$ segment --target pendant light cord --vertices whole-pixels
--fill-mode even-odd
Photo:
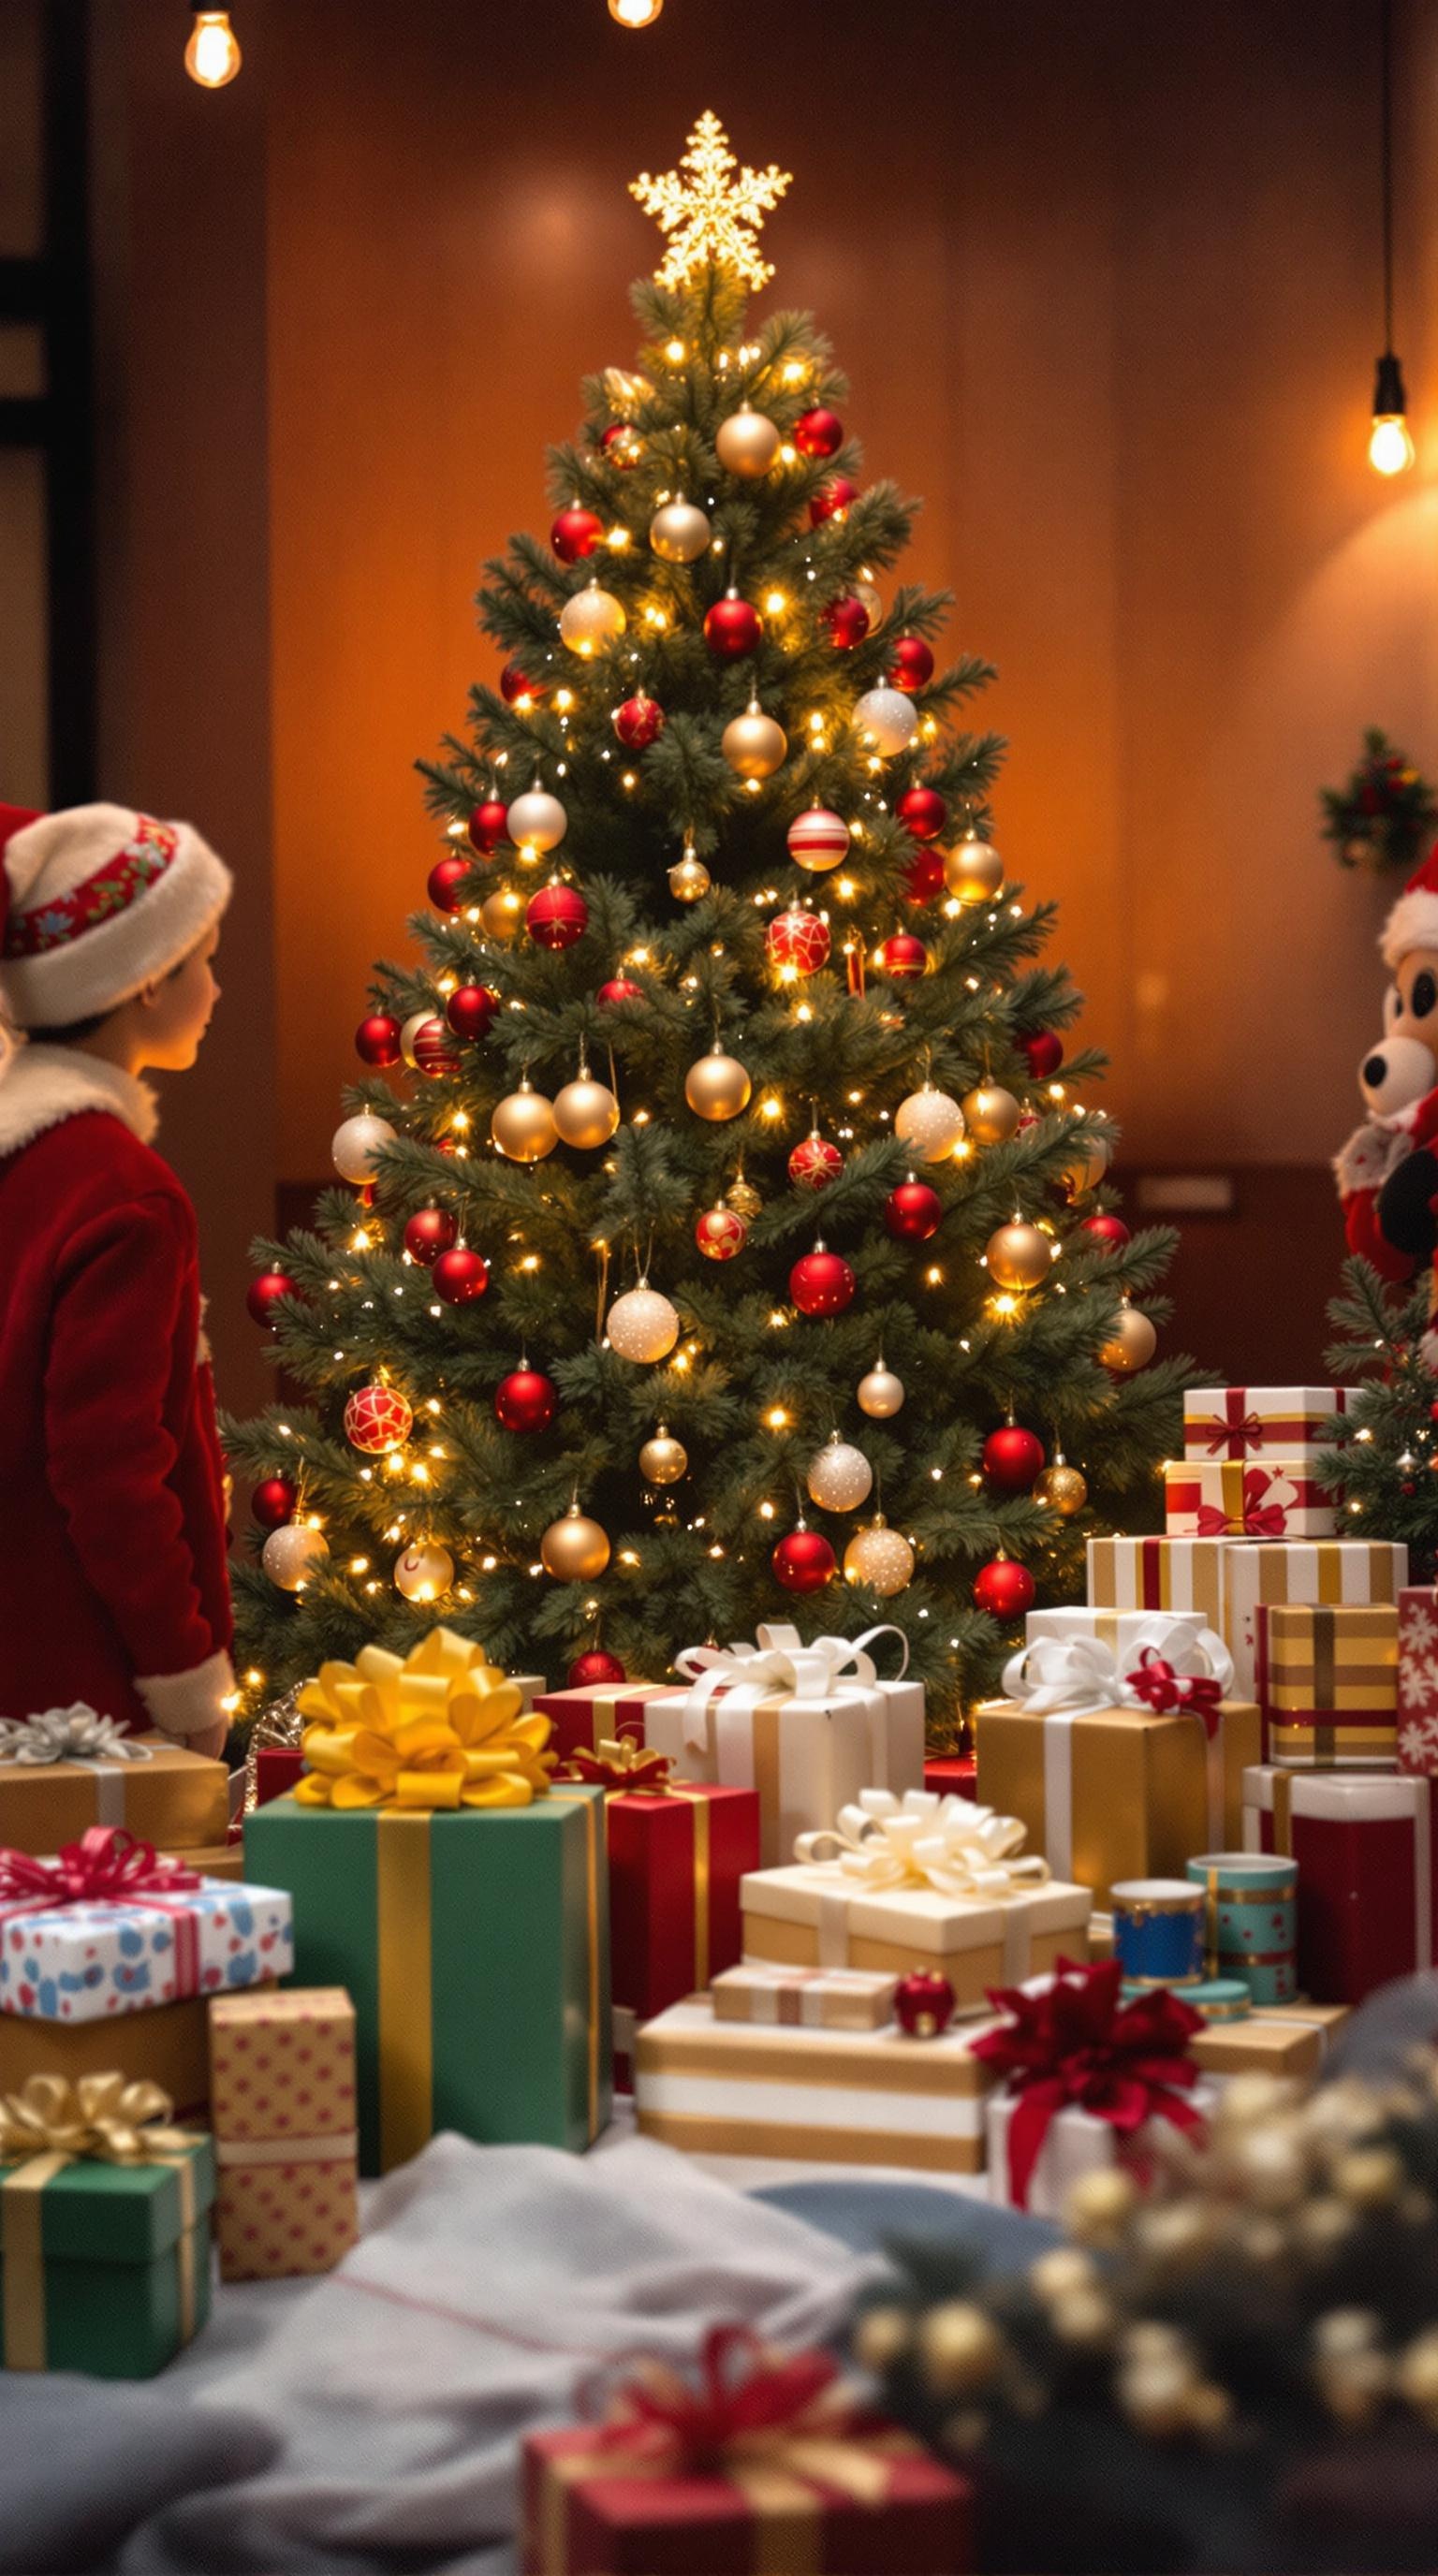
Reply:
[[[1393,257],[1392,224],[1392,0],[1380,0],[1381,158],[1384,320],[1384,350],[1391,353],[1393,346],[1392,299]]]

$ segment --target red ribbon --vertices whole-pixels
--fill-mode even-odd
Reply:
[[[1262,1497],[1274,1480],[1269,1471],[1257,1467],[1246,1470],[1242,1480],[1242,1513],[1237,1520],[1213,1505],[1200,1505],[1197,1514],[1197,1535],[1204,1537],[1218,1537],[1240,1530],[1246,1535],[1261,1537],[1282,1537],[1287,1525],[1287,1507],[1277,1504],[1263,1505]]]
[[[1220,1684],[1210,1676],[1180,1676],[1152,1645],[1142,1648],[1139,1667],[1125,1678],[1138,1695],[1155,1713],[1190,1713],[1200,1718],[1210,1741],[1218,1731],[1222,1693]]]
[[[1228,1457],[1236,1459],[1245,1455],[1245,1444],[1261,1448],[1264,1437],[1264,1426],[1256,1413],[1242,1411],[1246,1390],[1227,1388],[1224,1392],[1224,1415],[1210,1415],[1207,1420],[1212,1433],[1207,1445],[1207,1454],[1215,1457],[1225,1450]]]
[[[582,1745],[576,1748],[555,1776],[603,1786],[609,1792],[668,1790],[673,1758],[654,1750],[647,1751],[630,1764]]]
[[[633,2379],[618,2389],[613,2415],[597,2429],[601,2447],[664,2455],[678,2471],[700,2472],[721,2467],[728,2451],[740,2442],[780,2430],[802,2432],[810,2411],[837,2379],[837,2363],[825,2352],[778,2355],[743,2324],[712,2326],[700,2351],[698,2384],[663,2365]],[[831,2415],[822,2428],[830,2438],[839,2430]]]
[[[1187,2131],[1203,2128],[1201,2113],[1184,2096],[1198,2076],[1187,2042],[1204,2027],[1202,2018],[1167,1988],[1157,1988],[1125,2006],[1119,2002],[1124,1970],[1116,1959],[1085,1967],[1060,1959],[1052,1986],[1036,1995],[1019,1988],[990,1991],[989,2001],[1013,2016],[1009,2023],[972,2041],[972,2052],[1006,2078],[1017,2097],[1009,2126],[1008,2153],[1011,2195],[1016,2206],[1026,2209],[1031,2178],[1052,2121],[1065,2107],[1077,2106],[1128,2138],[1156,2115]]]
[[[158,1857],[154,1845],[139,1840],[125,1827],[91,1826],[78,1841],[63,1846],[55,1859],[37,1858],[14,1849],[0,1848],[0,1898],[10,1910],[37,1912],[82,1903],[128,1903],[147,1896],[198,1890],[201,1875],[172,1859]]]

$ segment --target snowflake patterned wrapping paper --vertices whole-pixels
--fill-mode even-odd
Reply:
[[[1396,1754],[1399,1613],[1394,1605],[1259,1604],[1259,1660],[1263,1678],[1264,1761],[1299,1769],[1392,1769]]]
[[[0,1907],[0,2012],[64,2023],[111,2019],[171,2004],[177,2000],[280,1979],[293,1969],[292,1899],[280,1888],[203,1880],[195,1889],[174,1895],[139,1895],[133,1901],[80,1903],[35,1912],[24,1901]]]
[[[1184,1453],[1189,1459],[1271,1459],[1276,1453],[1308,1458],[1331,1443],[1335,1415],[1346,1411],[1353,1390],[1345,1387],[1213,1388],[1186,1389],[1184,1397]]]
[[[216,2221],[221,2277],[227,2280],[296,2277],[332,2270],[358,2235],[355,2045],[355,2009],[343,1987],[255,1991],[217,1997],[209,2008],[211,2113],[218,2171]]]
[[[1404,1587],[1398,1594],[1398,1722],[1396,1756],[1400,1773],[1438,1778],[1438,1587]]]

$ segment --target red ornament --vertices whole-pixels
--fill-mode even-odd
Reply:
[[[526,925],[530,935],[539,945],[551,951],[565,951],[583,937],[589,918],[587,903],[577,890],[557,880],[539,889],[526,908]]]
[[[282,1475],[277,1474],[260,1481],[251,1493],[251,1510],[256,1523],[267,1530],[282,1526],[292,1518],[298,1502],[298,1489],[294,1482]]]
[[[842,518],[858,496],[858,486],[846,477],[837,476],[830,479],[810,500],[808,513],[811,526],[816,528],[832,518]]]
[[[665,712],[657,701],[640,691],[621,705],[614,713],[613,722],[615,733],[622,745],[630,750],[641,751],[658,739],[666,722]]]
[[[820,613],[819,621],[835,650],[851,650],[861,643],[869,632],[869,613],[861,600],[847,594],[831,602]]]
[[[508,1373],[497,1385],[493,1399],[495,1416],[502,1427],[513,1432],[527,1434],[543,1431],[553,1423],[558,1407],[558,1392],[552,1380],[541,1372],[525,1366]]]
[[[929,645],[920,637],[904,636],[895,643],[888,677],[891,685],[902,691],[917,691],[926,686],[932,677],[935,665],[934,655]]]
[[[895,1990],[894,2011],[901,2028],[909,2036],[923,2039],[937,2036],[948,2026],[955,2008],[955,1991],[949,1979],[937,1971],[914,1971],[901,1978]]]
[[[403,1233],[404,1248],[415,1262],[427,1268],[456,1243],[458,1231],[456,1220],[449,1211],[434,1206],[416,1211],[407,1221]]]
[[[607,980],[598,990],[595,997],[598,1005],[608,1007],[634,1001],[642,1001],[646,998],[643,989],[630,979],[621,975]]]
[[[704,619],[704,638],[710,652],[719,660],[733,660],[755,651],[763,639],[762,621],[753,606],[732,592],[711,605]]]
[[[928,785],[916,784],[903,791],[896,801],[894,809],[896,815],[914,839],[921,842],[931,842],[942,832],[947,821],[948,809],[946,800],[938,791]]]
[[[983,1473],[991,1489],[1002,1492],[1028,1492],[1046,1464],[1046,1457],[1042,1442],[1031,1432],[1016,1425],[1007,1425],[992,1432],[985,1441],[982,1456]]]
[[[551,548],[563,563],[572,564],[591,555],[603,532],[603,522],[594,512],[577,505],[571,505],[557,515],[552,525],[550,537]]]
[[[520,704],[527,699],[540,700],[547,694],[548,682],[530,677],[517,663],[511,661],[502,668],[499,677],[499,691],[506,703],[512,705]]]
[[[279,1321],[276,1309],[280,1298],[299,1296],[297,1284],[289,1275],[277,1270],[262,1273],[253,1280],[246,1294],[247,1311],[255,1322],[268,1328]]]
[[[597,1647],[580,1654],[567,1669],[567,1687],[576,1688],[621,1684],[628,1678],[625,1668],[618,1658]]]
[[[944,853],[933,846],[916,846],[906,869],[904,890],[910,900],[921,905],[930,902],[945,890]]]
[[[378,1013],[367,1016],[355,1032],[355,1048],[362,1061],[374,1067],[390,1067],[400,1060],[400,1022],[389,1014]]]
[[[830,1543],[819,1533],[800,1527],[779,1541],[771,1554],[771,1566],[777,1580],[786,1591],[799,1594],[815,1592],[828,1584],[836,1569],[836,1559]]]
[[[491,795],[472,810],[467,826],[467,836],[472,846],[480,856],[491,857],[507,835],[507,803],[499,798]]]
[[[467,1247],[458,1245],[441,1253],[433,1265],[431,1275],[436,1294],[442,1301],[455,1306],[466,1305],[482,1296],[489,1286],[489,1266],[481,1257]]]
[[[463,910],[467,901],[471,861],[455,853],[441,858],[430,870],[427,880],[427,895],[436,909],[455,915]]]
[[[913,980],[923,976],[929,964],[928,952],[921,939],[909,932],[897,932],[890,935],[876,950],[873,961],[877,971],[895,980]]]
[[[766,949],[775,966],[792,968],[802,975],[819,970],[827,961],[832,947],[828,925],[818,916],[800,906],[793,906],[776,916],[766,927]]]
[[[732,1259],[742,1250],[747,1239],[748,1226],[739,1215],[721,1203],[702,1213],[696,1221],[695,1239],[700,1252],[707,1258],[721,1263]]]
[[[1108,1252],[1119,1251],[1131,1241],[1131,1233],[1125,1222],[1115,1214],[1099,1212],[1084,1219],[1077,1230],[1085,1235],[1091,1243]]]
[[[885,1203],[884,1218],[887,1231],[895,1240],[918,1243],[930,1239],[938,1229],[943,1217],[943,1204],[937,1192],[929,1184],[910,1178],[893,1189]]]
[[[819,406],[805,413],[796,421],[792,434],[794,444],[801,455],[812,459],[826,459],[834,455],[843,442],[844,430],[842,421],[830,408]]]
[[[366,1454],[377,1454],[406,1440],[413,1426],[413,1413],[408,1401],[393,1388],[379,1383],[372,1383],[353,1390],[344,1409],[343,1426],[349,1444]]]
[[[976,1608],[989,1614],[1002,1623],[1009,1624],[1027,1613],[1035,1598],[1035,1582],[1027,1568],[1006,1557],[990,1561],[981,1568],[972,1585],[972,1597]]]
[[[633,424],[621,421],[610,424],[601,434],[600,445],[611,461],[620,470],[629,471],[640,462],[643,454],[643,440]]]
[[[837,1146],[823,1137],[815,1129],[792,1149],[788,1159],[788,1175],[792,1185],[816,1192],[824,1190],[843,1171],[843,1158]]]
[[[460,1070],[461,1060],[451,1031],[445,1021],[435,1015],[424,1020],[411,1039],[411,1053],[415,1069],[428,1079],[438,1079],[455,1074]]]
[[[446,1017],[452,1031],[462,1039],[473,1042],[486,1036],[500,1007],[500,995],[492,989],[482,986],[462,986],[449,995],[446,1006]]]
[[[1063,1061],[1063,1041],[1056,1031],[1042,1030],[1020,1037],[1018,1042],[1027,1061],[1030,1074],[1036,1080],[1049,1079],[1057,1072]]]
[[[856,1288],[855,1274],[844,1258],[818,1246],[793,1264],[789,1281],[790,1295],[802,1314],[811,1317],[833,1316],[844,1311],[852,1301]]]

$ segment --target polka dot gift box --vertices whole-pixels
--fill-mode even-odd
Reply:
[[[123,1828],[93,1827],[53,1860],[0,1851],[0,2012],[62,2024],[115,2020],[182,2000],[281,1979],[294,1968],[290,1894],[274,1887],[207,1879],[175,1857],[158,1855]]]
[[[217,2231],[221,2276],[227,2280],[292,2277],[328,2271],[338,2263],[358,2235],[354,2009],[342,1987],[313,1987],[218,1996],[210,2008],[211,2115],[218,2164]]]

